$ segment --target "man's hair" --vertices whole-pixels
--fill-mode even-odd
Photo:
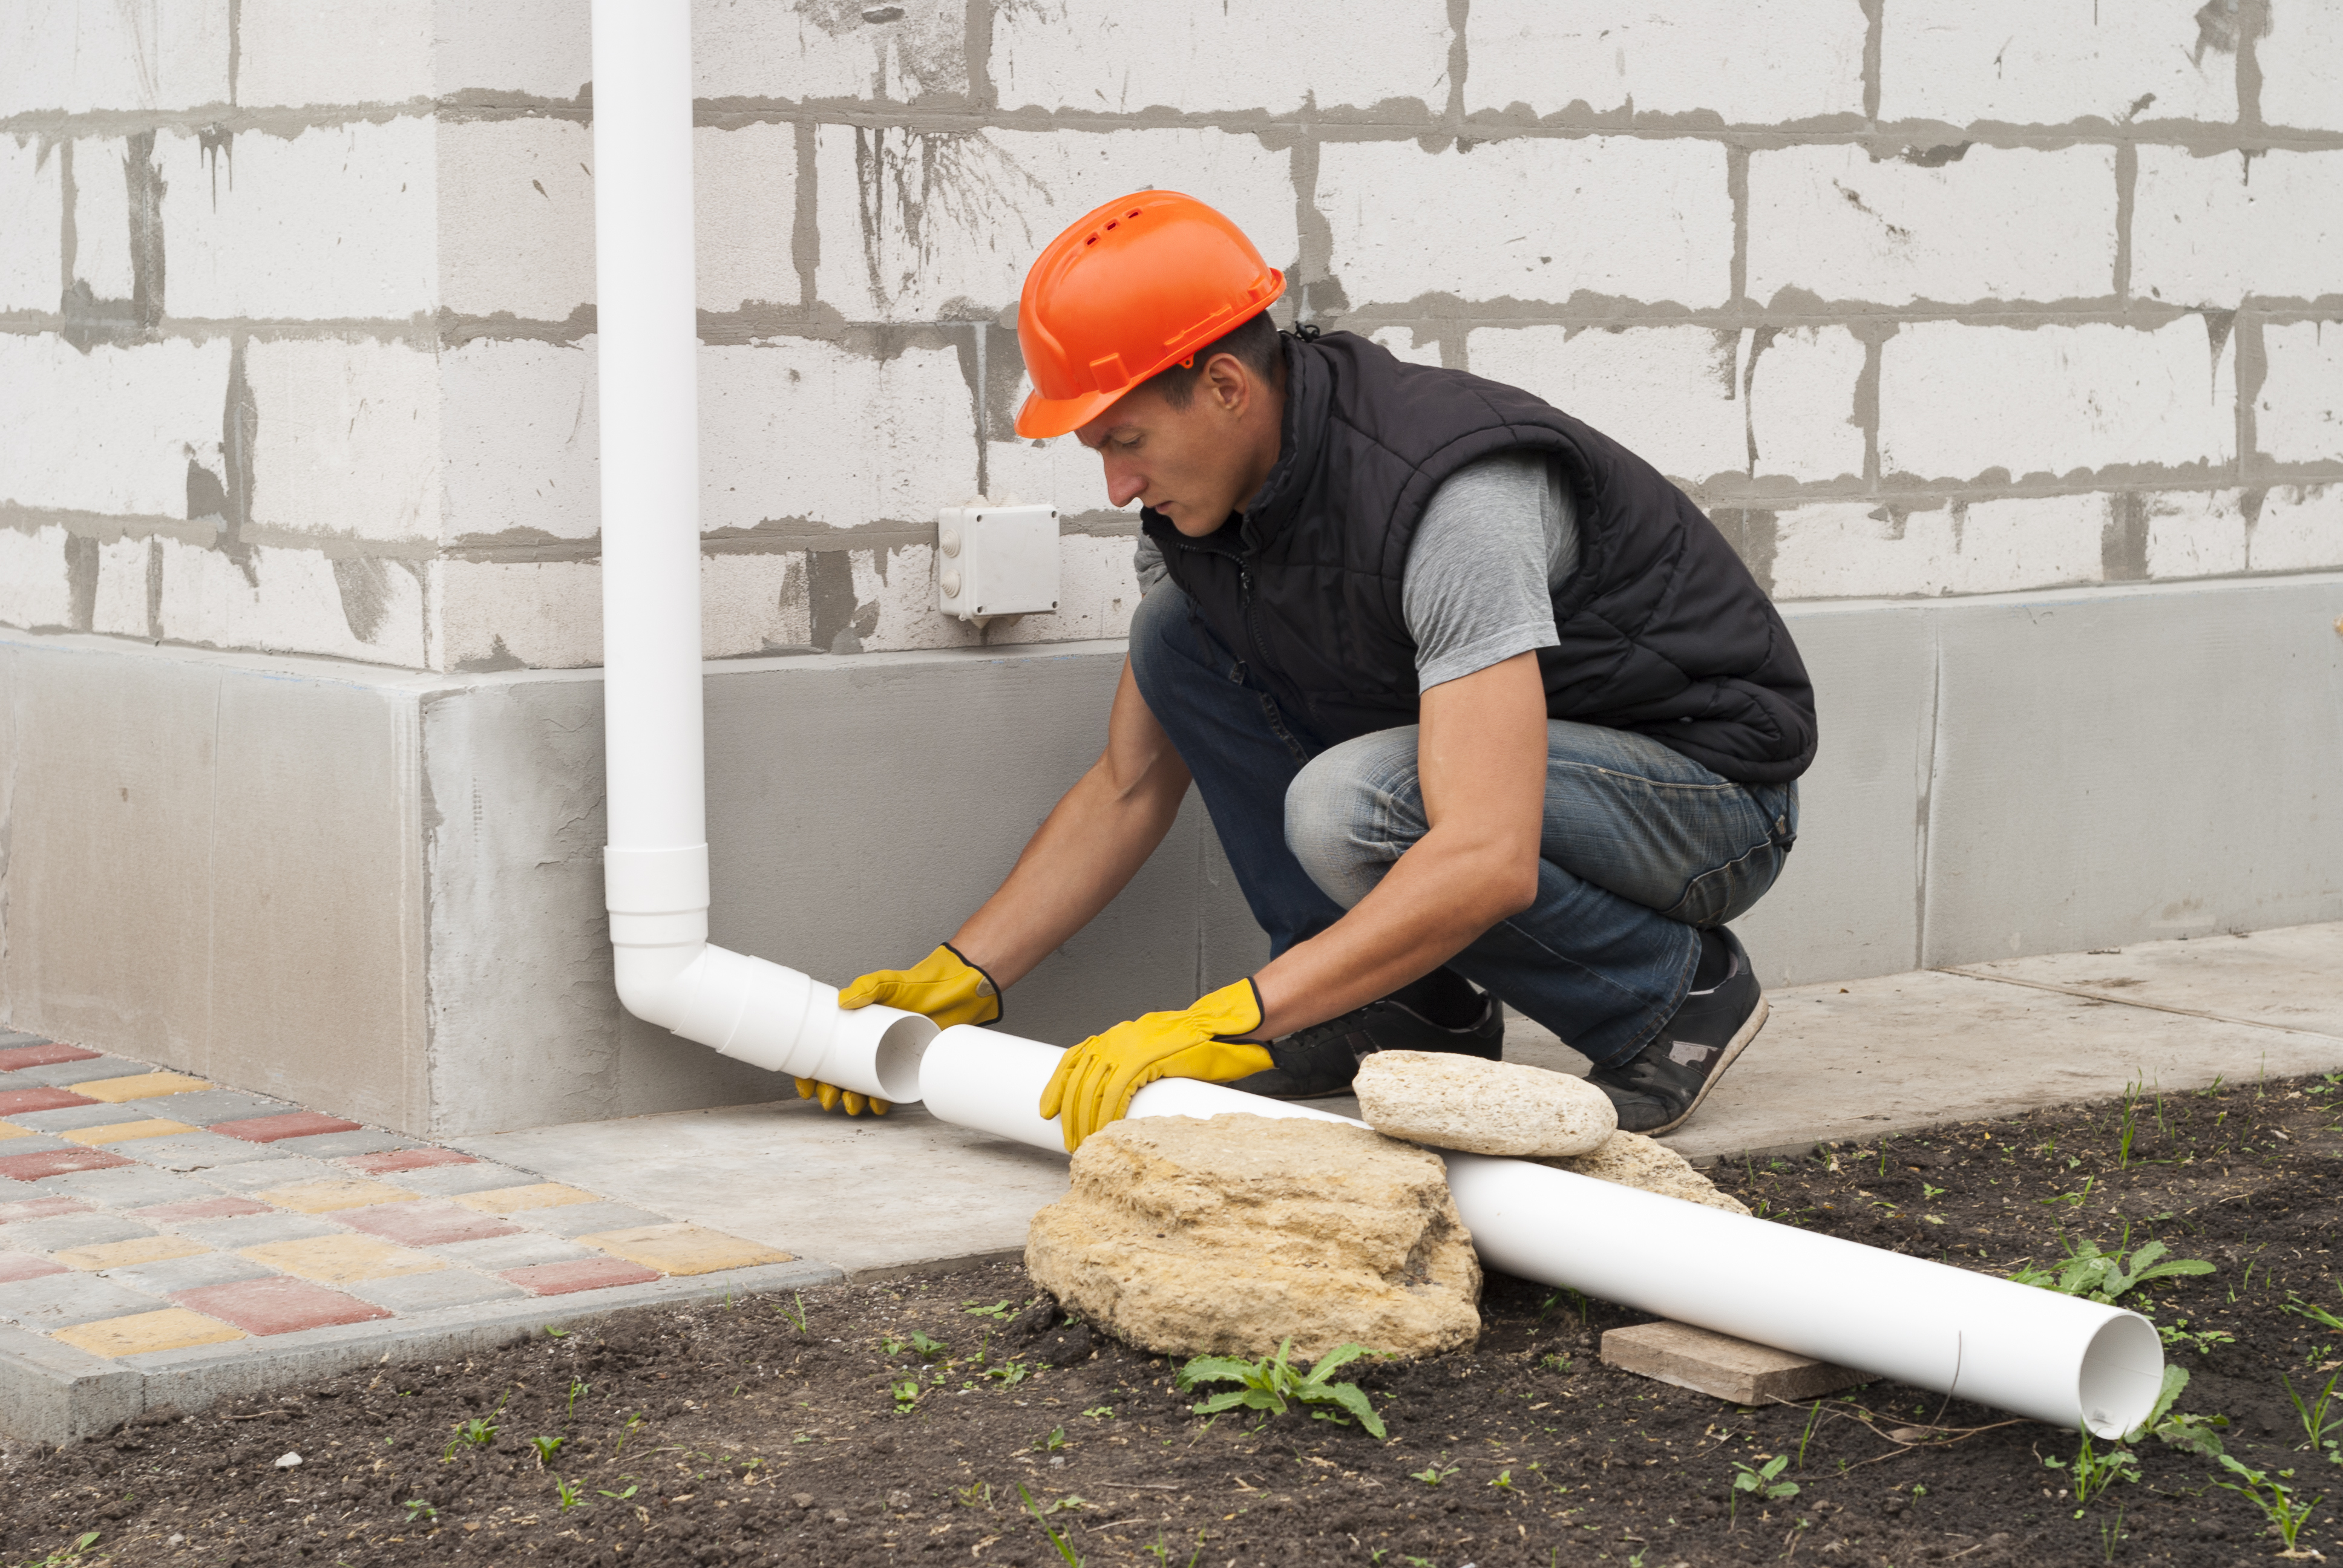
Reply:
[[[1159,392],[1165,403],[1175,409],[1185,409],[1192,399],[1197,381],[1205,367],[1215,355],[1229,354],[1266,381],[1274,381],[1282,363],[1278,330],[1265,309],[1210,344],[1198,349],[1186,364],[1176,363],[1157,373],[1144,384]]]

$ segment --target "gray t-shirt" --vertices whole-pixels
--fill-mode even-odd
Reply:
[[[1402,582],[1403,615],[1416,644],[1419,687],[1424,689],[1481,671],[1521,653],[1558,644],[1550,595],[1575,571],[1580,543],[1571,496],[1554,460],[1540,453],[1516,450],[1494,454],[1459,469],[1435,491],[1410,549]],[[1134,560],[1142,594],[1165,576],[1160,549],[1142,534]]]

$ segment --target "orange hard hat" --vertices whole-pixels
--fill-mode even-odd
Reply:
[[[1036,389],[1017,415],[1016,430],[1027,438],[1058,436],[1085,424],[1137,385],[1236,327],[1280,297],[1284,281],[1232,220],[1201,201],[1175,192],[1150,189],[1101,206],[1061,233],[1041,254],[1027,275],[1021,297],[1018,335],[1027,371]]]

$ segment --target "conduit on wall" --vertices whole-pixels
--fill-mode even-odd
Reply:
[[[709,944],[709,878],[705,821],[691,125],[689,0],[595,0],[592,10],[607,805],[606,890],[618,996],[635,1016],[765,1069],[822,1081],[894,1102],[916,1098],[918,1050],[936,1031],[928,1019],[884,1008],[841,1012],[835,990],[799,971]]]
[[[1056,1151],[1061,1131],[1036,1111],[1058,1049],[967,1026],[938,1033],[928,1019],[877,1007],[841,1012],[835,990],[798,971],[709,945],[701,684],[689,0],[593,0],[594,117],[608,839],[606,887],[619,998],[635,1015],[752,1063],[900,1102],[921,1097],[939,1119]],[[1451,1190],[1483,1258],[1494,1268],[1712,1329],[2107,1436],[2144,1420],[2161,1383],[2161,1342],[2137,1314],[1514,1161],[1448,1154]],[[1328,1113],[1176,1078],[1141,1091],[1133,1115],[1327,1117]]]

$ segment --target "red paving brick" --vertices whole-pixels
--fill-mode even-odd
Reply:
[[[90,1210],[93,1206],[77,1198],[59,1196],[0,1203],[0,1224]]]
[[[498,1218],[447,1202],[427,1201],[381,1204],[338,1211],[332,1217],[354,1228],[411,1247],[432,1247],[518,1233],[521,1229]]]
[[[233,1218],[273,1211],[269,1205],[234,1196],[224,1195],[213,1198],[178,1201],[131,1211],[138,1218],[164,1222]]]
[[[664,1277],[656,1271],[617,1258],[593,1258],[527,1266],[505,1271],[500,1277],[539,1296],[589,1291],[623,1285],[653,1282]]]
[[[60,1042],[0,1050],[0,1071],[11,1071],[31,1067],[97,1058],[103,1053]]]
[[[79,1148],[33,1152],[12,1156],[0,1156],[0,1176],[21,1181],[31,1181],[65,1173],[113,1168],[136,1163],[129,1159],[98,1148]]]
[[[315,1112],[300,1111],[210,1124],[208,1131],[257,1143],[268,1143],[289,1138],[358,1130],[360,1124]]]
[[[30,1253],[17,1252],[0,1252],[0,1284],[31,1280],[68,1271],[64,1266]]]
[[[364,1174],[381,1174],[443,1165],[477,1162],[475,1157],[453,1150],[426,1147],[348,1157],[337,1161],[347,1168]]]
[[[0,1116],[53,1110],[96,1103],[92,1098],[62,1088],[40,1087],[30,1089],[0,1091]]]
[[[294,1278],[278,1276],[180,1291],[170,1297],[175,1303],[228,1323],[257,1337],[391,1317],[388,1311],[332,1289]]]

